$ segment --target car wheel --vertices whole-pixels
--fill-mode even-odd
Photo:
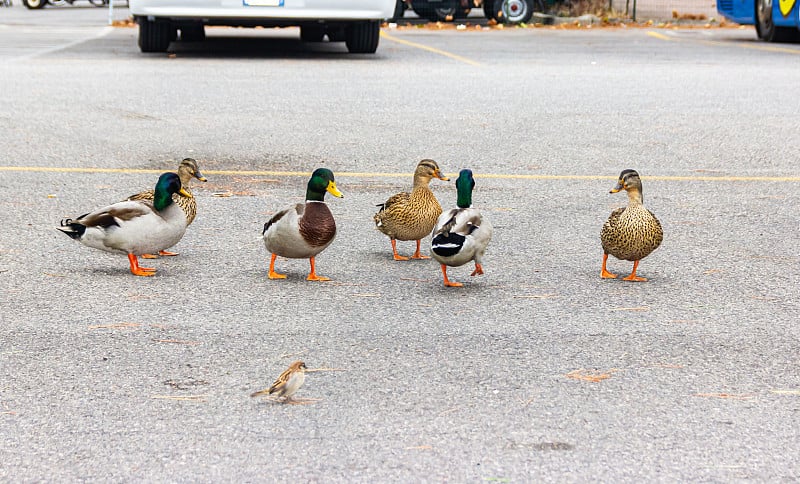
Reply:
[[[205,34],[204,25],[201,23],[193,23],[180,27],[180,37],[181,41],[192,42],[197,42],[204,41],[206,37]]]
[[[778,27],[774,24],[773,16],[774,0],[756,0],[755,8],[756,26],[757,35],[761,39],[768,42],[790,42],[800,40],[800,31],[794,28]]]
[[[366,22],[360,22],[351,24],[347,29],[345,42],[349,53],[374,53],[377,49],[379,41],[380,31],[380,23],[377,21],[368,21]]]
[[[536,8],[543,11],[543,5],[538,0],[496,0],[494,9],[497,13],[499,22],[510,24],[516,24],[528,22],[531,18]]]
[[[170,43],[170,35],[173,29],[168,21],[158,20],[149,20],[145,18],[139,18],[139,33],[138,44],[142,52],[166,52]]]
[[[29,9],[40,9],[44,7],[47,3],[47,0],[23,0],[23,4]]]
[[[405,9],[406,11],[407,6],[404,0],[397,0],[395,8],[391,21],[396,21],[404,17]]]
[[[411,6],[415,13],[422,18],[432,21],[443,21],[452,20],[457,6],[457,0],[444,0],[436,3],[436,6],[434,6],[426,0],[412,0]]]
[[[306,26],[301,26],[300,31],[300,37],[303,42],[322,42],[324,38],[325,34],[325,28],[321,26],[317,25],[308,25]]]
[[[458,5],[455,5],[451,7],[439,8],[435,8],[436,20],[439,21],[453,21],[459,19],[463,19],[467,17],[469,13],[469,9],[465,9]]]

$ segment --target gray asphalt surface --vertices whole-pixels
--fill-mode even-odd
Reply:
[[[34,13],[17,6],[0,10],[0,200],[4,230],[0,234],[0,480],[9,481],[559,482],[790,481],[800,480],[800,328],[798,322],[798,100],[800,46],[759,44],[751,30],[535,30],[475,31],[387,30],[375,56],[351,56],[340,44],[302,45],[295,30],[246,32],[214,29],[205,45],[173,45],[171,55],[140,55],[134,29],[106,29],[103,9],[52,9]],[[408,187],[417,161],[430,156],[451,176],[467,166],[480,176],[474,199],[496,226],[481,278],[470,278],[467,266],[449,271],[465,288],[445,289],[434,261],[393,262],[388,239],[372,228],[373,205]],[[75,216],[147,188],[185,156],[195,157],[210,181],[194,188],[200,214],[176,249],[181,256],[147,263],[160,271],[154,279],[130,276],[125,259],[80,246],[53,229],[61,218]],[[278,172],[309,172],[320,165],[333,169],[345,198],[328,200],[339,227],[338,239],[318,259],[317,268],[331,283],[306,283],[307,260],[278,260],[286,281],[270,281],[260,229],[273,211],[302,199],[307,178]],[[631,167],[644,175],[645,203],[665,225],[665,243],[638,268],[647,284],[600,279],[600,227],[612,209],[625,203],[625,195],[608,193],[621,169]],[[298,397],[322,399],[310,405],[282,405],[249,398],[299,357],[310,367],[343,370],[310,373]],[[431,183],[445,208],[455,203],[453,183]],[[632,264],[611,260],[610,270],[626,275]],[[76,168],[118,169],[122,172],[74,172]],[[400,243],[401,252],[410,254],[413,243]]]

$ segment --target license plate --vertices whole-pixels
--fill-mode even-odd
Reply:
[[[276,7],[280,7],[284,6],[284,0],[243,0],[243,6],[261,6]]]

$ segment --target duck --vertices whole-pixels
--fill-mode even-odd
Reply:
[[[423,159],[418,163],[413,178],[413,187],[411,192],[403,192],[393,195],[383,203],[376,205],[380,208],[373,218],[377,229],[390,238],[394,261],[405,261],[410,259],[398,254],[396,241],[416,241],[416,250],[411,259],[430,259],[420,253],[421,239],[429,235],[442,211],[441,205],[430,189],[429,184],[432,178],[437,178],[443,181],[449,181],[449,178],[443,175],[436,161],[429,159]]]
[[[177,173],[181,181],[181,185],[186,192],[192,194],[189,184],[193,177],[203,182],[208,180],[200,171],[196,160],[192,158],[184,158],[178,167]],[[196,199],[193,197],[186,197],[175,194],[172,200],[177,203],[184,212],[187,220],[187,226],[192,224],[196,217],[197,209]],[[154,190],[147,190],[130,196],[125,200],[146,200],[153,201]],[[142,258],[153,259],[158,258],[158,256],[177,256],[179,253],[163,250],[156,254],[143,254]]]
[[[326,192],[341,199],[344,195],[337,188],[332,171],[326,168],[319,168],[313,172],[307,186],[305,203],[299,203],[277,212],[264,226],[262,234],[265,245],[271,256],[268,275],[269,279],[284,279],[288,276],[276,272],[274,267],[277,256],[292,258],[308,258],[310,262],[310,272],[306,280],[313,281],[327,281],[331,279],[316,274],[315,257],[332,243],[336,234],[336,226],[334,217],[324,200]]]
[[[73,239],[87,246],[109,252],[127,254],[129,260],[131,273],[137,276],[154,276],[156,269],[139,266],[138,256],[149,253],[154,253],[173,246],[180,241],[186,231],[187,221],[184,213],[178,204],[174,202],[173,194],[191,198],[192,194],[186,191],[182,186],[179,176],[168,171],[160,176],[154,190],[154,200],[126,200],[103,207],[73,219],[63,219],[57,229]]]
[[[601,278],[614,278],[618,276],[606,270],[606,265],[609,254],[620,260],[633,261],[634,265],[631,273],[622,280],[642,282],[648,279],[635,275],[640,261],[659,247],[663,240],[663,230],[659,221],[651,211],[646,208],[643,203],[642,182],[639,173],[632,169],[626,169],[621,172],[617,184],[611,189],[609,193],[617,193],[624,189],[628,196],[628,205],[614,210],[603,225],[600,236],[603,250],[604,251],[601,272]]]
[[[458,267],[474,260],[475,268],[470,276],[483,275],[482,259],[486,249],[492,237],[493,227],[488,218],[483,216],[479,210],[472,207],[472,193],[475,186],[475,182],[472,171],[468,169],[462,169],[455,182],[457,193],[457,207],[447,210],[439,216],[431,235],[431,254],[440,264],[445,287],[460,287],[464,284],[448,280],[447,267]]]

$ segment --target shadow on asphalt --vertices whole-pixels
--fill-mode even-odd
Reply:
[[[374,55],[353,55],[349,54],[344,42],[329,42],[309,43],[296,39],[281,37],[207,37],[205,41],[199,42],[172,42],[167,52],[181,57],[202,58],[227,58],[236,59],[247,58],[270,59],[337,59],[343,57],[356,59],[363,58],[374,58]]]

